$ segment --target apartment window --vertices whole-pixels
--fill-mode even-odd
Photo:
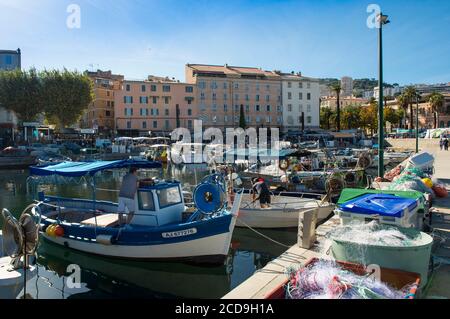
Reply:
[[[148,104],[148,97],[145,96],[141,96],[140,99],[140,104]]]
[[[223,85],[223,89],[227,89],[228,87],[226,82],[224,82]]]
[[[312,117],[311,116],[307,116],[307,124],[311,124],[312,122]]]
[[[271,116],[267,116],[266,119],[266,123],[271,123]]]
[[[212,96],[212,100],[216,100],[217,98],[217,97],[216,93],[213,93]]]
[[[146,86],[145,85],[141,85],[141,90],[142,92],[146,92]]]
[[[170,85],[163,85],[163,92],[170,92],[171,90]]]
[[[191,105],[192,104],[192,100],[190,99],[188,99],[187,102],[188,105]]]
[[[158,128],[158,122],[157,121],[153,121],[153,128]]]
[[[260,123],[261,121],[261,120],[260,116],[256,116],[256,123]]]
[[[303,94],[301,91],[299,94],[299,100],[303,100]]]
[[[107,97],[110,97],[110,91],[106,91],[107,95]]]
[[[188,116],[192,116],[192,109],[188,109],[187,112]]]
[[[114,107],[115,103],[114,101],[111,101],[111,107]]]
[[[288,92],[288,98],[289,100],[292,99],[292,93],[290,92]]]
[[[267,112],[271,112],[271,106],[269,105],[267,105],[266,110]]]
[[[270,85],[266,85],[266,90],[269,91],[270,91]]]
[[[307,88],[310,89],[311,87],[311,83],[309,82],[307,82]]]
[[[145,115],[145,111],[142,107],[140,110],[140,116],[144,116]]]
[[[131,88],[130,84],[126,84],[126,91],[130,91],[131,89]]]
[[[143,129],[147,129],[147,122],[145,121],[142,122],[142,127]]]
[[[279,104],[277,107],[277,111],[280,112],[282,112],[282,108]]]
[[[109,111],[105,111],[105,116],[110,117],[111,116],[111,112]]]
[[[186,86],[185,88],[185,92],[188,93],[193,93],[193,87],[191,86]]]
[[[151,85],[151,90],[152,92],[156,92],[157,90],[157,86],[155,85]]]
[[[216,81],[212,81],[211,84],[211,89],[217,89],[217,85]]]
[[[227,101],[227,94],[225,93],[223,97],[225,101],[226,99]]]
[[[260,105],[255,105],[255,111],[258,112],[260,111]]]
[[[188,122],[188,128],[191,129],[192,129],[192,120],[188,120],[187,124]]]
[[[238,101],[239,99],[239,94],[235,94],[235,100]]]
[[[153,104],[157,104],[157,97],[152,97],[152,100]]]
[[[288,112],[292,112],[292,104],[288,104],[287,108]]]
[[[127,121],[127,129],[131,129],[131,121]]]
[[[224,121],[225,123],[228,122],[228,117],[226,114],[224,117]]]
[[[307,100],[311,100],[311,93],[307,93]]]
[[[164,102],[165,104],[169,104],[169,97],[164,97]]]
[[[169,109],[165,109],[165,116],[169,116]]]
[[[234,86],[235,89],[239,89],[239,84],[237,83],[235,83]]]
[[[165,128],[167,131],[170,127],[170,123],[169,120],[165,120]]]
[[[299,112],[303,112],[303,106],[301,103],[299,106]]]
[[[206,83],[203,81],[202,81],[198,83],[198,87],[201,89],[205,89],[206,87]]]
[[[256,84],[256,90],[259,91],[260,89],[260,85],[258,84]]]
[[[200,98],[201,100],[205,100],[205,93],[203,92],[200,93]]]
[[[270,95],[266,95],[266,101],[270,101]]]
[[[245,110],[247,111],[245,112],[250,112],[250,105],[246,105]]]
[[[246,117],[246,122],[249,123],[251,122],[251,118],[248,114]]]
[[[245,96],[245,100],[248,101],[249,101],[249,96],[247,93]]]
[[[303,88],[303,82],[299,82],[298,85],[299,83],[299,88]]]
[[[245,88],[246,89],[244,90],[249,91],[250,88],[248,83],[247,85],[246,83]]]
[[[110,107],[111,106],[110,101],[107,101],[106,105],[107,103],[107,107]]]
[[[133,102],[133,97],[131,96],[124,96],[124,103],[127,104],[132,104]]]
[[[290,82],[287,83],[288,88],[292,88],[292,83]]]
[[[255,99],[256,101],[260,101],[260,95],[256,95]]]
[[[239,107],[240,106],[236,105],[234,107],[235,112],[239,112]]]
[[[212,106],[212,111],[216,112],[217,110],[217,106],[218,105],[214,104]]]
[[[307,105],[307,112],[311,112],[311,105]]]

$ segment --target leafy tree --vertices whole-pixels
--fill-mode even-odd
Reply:
[[[325,107],[320,109],[320,126],[323,128],[327,128],[325,129],[330,130],[331,128],[330,122],[332,118],[334,113],[332,109],[327,107]]]
[[[41,73],[42,81],[44,90],[44,97],[46,105],[45,112],[46,116],[49,121],[54,123],[60,128],[64,128],[78,122],[84,111],[92,101],[94,97],[93,90],[93,84],[87,75],[69,71],[65,69],[62,71],[45,71]]]
[[[34,121],[38,115],[44,111],[44,102],[42,92],[42,83],[35,69],[31,69],[28,71],[16,70],[0,72],[0,105],[6,109],[14,112],[21,121],[26,122]]]
[[[370,130],[372,137],[374,132],[377,127],[378,123],[377,109],[377,105],[376,101],[372,101],[368,106],[364,106],[360,113],[361,115],[361,125],[365,128]]]
[[[405,126],[406,124],[406,116],[408,107],[408,103],[409,104],[406,96],[402,94],[400,94],[397,98],[397,103],[399,107],[399,110],[402,110],[403,116],[402,120],[403,119],[405,119]]]
[[[330,89],[335,93],[337,98],[336,103],[336,126],[338,133],[340,130],[340,95],[342,88],[340,82],[339,82],[330,86]]]
[[[389,122],[396,125],[401,121],[401,116],[399,119],[399,114],[396,110],[389,106],[388,106],[384,108],[384,118],[385,122]]]
[[[241,103],[240,110],[239,127],[240,127],[245,130],[247,125],[246,122],[244,110],[244,107]]]
[[[361,116],[360,112],[361,108],[357,106],[350,105],[343,109],[342,115],[341,124],[348,129],[352,129],[359,128],[359,127],[361,123]]]
[[[434,129],[438,128],[438,114],[439,112],[443,112],[444,101],[444,97],[441,93],[435,92],[429,95],[428,100],[428,101],[434,114]]]

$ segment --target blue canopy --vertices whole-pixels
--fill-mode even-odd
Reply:
[[[41,166],[34,166],[30,167],[30,175],[41,176],[45,176],[56,175],[70,177],[81,177],[87,175],[94,176],[97,172],[109,169],[115,169],[136,167],[137,168],[159,168],[163,165],[159,162],[154,162],[143,160],[120,160],[116,161],[105,161],[83,162],[65,162],[53,165]]]

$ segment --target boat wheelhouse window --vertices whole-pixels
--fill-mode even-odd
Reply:
[[[153,193],[149,191],[140,191],[138,194],[139,209],[142,210],[151,211],[155,211],[155,208],[153,198]]]
[[[179,189],[178,187],[173,187],[165,189],[159,190],[157,192],[159,203],[160,208],[162,208],[178,204],[182,201]]]

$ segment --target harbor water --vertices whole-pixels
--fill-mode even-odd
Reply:
[[[228,257],[223,266],[205,266],[181,263],[133,261],[114,259],[91,255],[58,246],[41,239],[37,257],[38,268],[35,275],[27,281],[27,297],[38,299],[100,298],[220,298],[251,276],[255,271],[261,268],[284,252],[286,248],[267,240],[248,229],[235,228]],[[0,170],[0,208],[7,208],[16,216],[35,199],[33,189],[27,186],[28,170]],[[172,167],[161,170],[152,170],[141,172],[143,177],[173,178],[179,180],[188,188],[195,187],[207,173],[206,167],[184,167],[180,169]],[[48,194],[57,194],[64,197],[87,198],[92,197],[92,187],[83,180],[76,184],[71,183],[55,185],[50,183],[40,186],[40,190]],[[125,172],[105,171],[97,179],[97,199],[116,201],[122,177]],[[261,230],[263,234],[286,245],[293,245],[297,240],[297,229]],[[72,284],[78,273],[81,285]]]

